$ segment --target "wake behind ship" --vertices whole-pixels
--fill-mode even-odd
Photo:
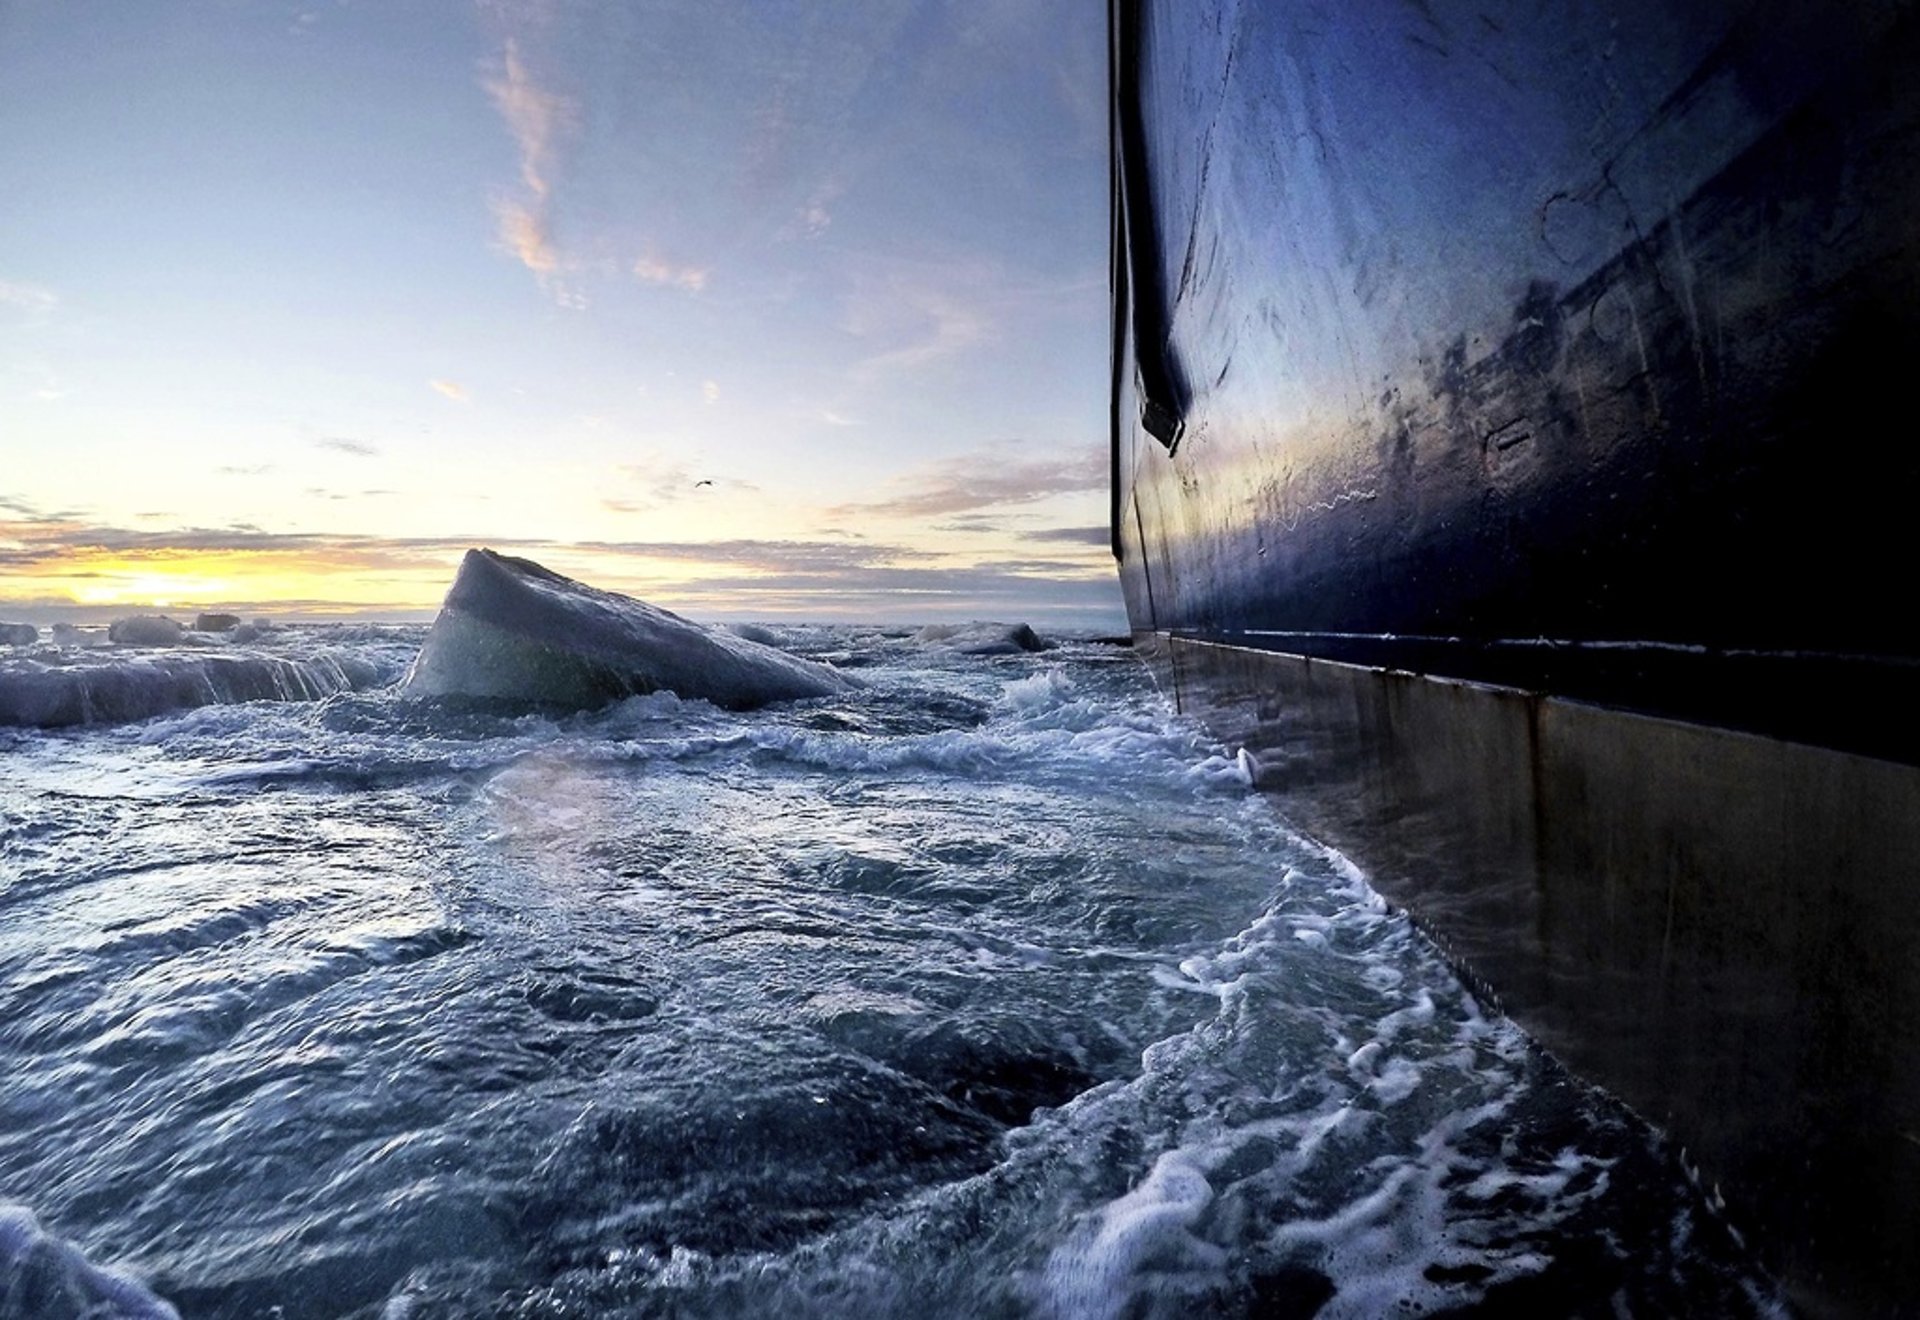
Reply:
[[[1902,1313],[1920,1303],[1920,924],[1920,738],[1911,578],[1920,453],[1908,441],[1906,378],[1920,338],[1920,25],[1909,5],[1698,4],[1340,6],[1114,0],[1114,543],[1136,636],[1152,643],[1172,691],[1248,754],[1289,812],[1351,853],[1542,1041],[1685,1142],[1699,1175],[1812,1313]]]

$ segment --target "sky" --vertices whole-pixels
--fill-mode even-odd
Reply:
[[[40,621],[219,608],[250,614],[428,618],[468,545],[488,545],[701,618],[924,620],[985,617],[1118,629],[1124,616],[1106,543],[1107,219],[1104,5],[1097,0],[153,0],[0,0],[0,616]]]

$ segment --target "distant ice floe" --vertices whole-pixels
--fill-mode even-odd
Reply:
[[[738,710],[781,700],[832,695],[856,687],[855,681],[824,665],[804,660],[724,629],[705,627],[637,599],[587,586],[524,559],[473,548],[465,558],[404,684],[408,694],[518,700],[586,709],[629,696],[664,690]]]
[[[230,613],[201,612],[190,625],[163,615],[137,615],[114,620],[108,629],[108,640],[122,645],[155,646],[189,644],[203,639],[192,634],[231,634],[237,639],[244,639],[241,635],[258,636],[263,629],[258,625],[243,625],[239,617]],[[56,625],[57,641],[60,626]]]
[[[47,1233],[29,1209],[0,1201],[0,1314],[48,1320],[180,1320],[176,1309],[132,1279],[92,1263],[75,1247]]]
[[[51,728],[132,721],[180,709],[260,700],[307,701],[377,686],[393,677],[363,657],[333,650],[294,658],[249,651],[182,648],[124,653],[115,648],[88,647],[69,651],[40,651],[0,661],[0,725]]]
[[[104,646],[110,644],[106,630],[98,627],[82,627],[61,622],[52,625],[51,633],[54,644],[63,647],[90,646]]]
[[[112,642],[125,645],[150,646],[161,646],[178,644],[185,640],[186,626],[166,616],[140,615],[115,620],[109,627],[108,634]]]
[[[38,640],[39,630],[36,625],[24,623],[0,623],[0,645],[26,646],[35,644]]]
[[[920,629],[913,637],[914,642],[941,647],[959,654],[986,656],[1019,654],[1047,650],[1051,647],[1025,623],[1012,624],[990,621],[974,621],[969,623],[929,625]]]

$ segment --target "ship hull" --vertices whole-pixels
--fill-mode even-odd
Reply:
[[[1114,544],[1131,619],[1180,701],[1246,748],[1285,808],[1349,851],[1547,1045],[1671,1130],[1808,1310],[1896,1311],[1920,1296],[1907,1248],[1920,1231],[1920,929],[1910,899],[1920,879],[1920,651],[1910,599],[1920,454],[1901,418],[1920,328],[1920,22],[1898,5],[1338,5],[1114,3]]]

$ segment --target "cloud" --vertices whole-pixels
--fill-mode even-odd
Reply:
[[[336,502],[357,499],[385,497],[399,494],[391,489],[364,489],[356,491],[341,491],[325,487],[313,486],[305,488],[305,493],[312,497]]]
[[[893,482],[893,493],[875,500],[838,505],[825,510],[828,517],[839,520],[864,516],[927,517],[1035,502],[1059,494],[1105,489],[1109,476],[1105,453],[1027,458],[1014,457],[1002,450],[986,450],[931,463]]]
[[[1081,544],[1105,548],[1111,546],[1111,529],[1104,525],[1096,526],[1039,529],[1019,532],[1019,536],[1024,540],[1046,543]]]
[[[819,419],[827,424],[838,427],[848,427],[861,425],[857,420],[831,409],[823,409],[819,414]]]
[[[844,541],[735,539],[712,541],[557,541],[550,539],[504,539],[478,535],[395,537],[347,534],[271,532],[250,524],[145,530],[84,523],[65,516],[38,516],[27,503],[0,497],[0,509],[19,515],[15,520],[0,519],[0,563],[13,567],[50,567],[88,551],[133,555],[233,553],[320,555],[353,564],[375,564],[385,567],[417,567],[449,562],[477,544],[530,552],[566,552],[621,556],[694,564],[719,565],[757,572],[822,574],[930,559],[930,553],[902,545]],[[310,494],[343,499],[341,494],[314,487]]]
[[[835,574],[934,558],[927,552],[896,544],[836,541],[734,539],[705,542],[595,541],[574,543],[570,548],[685,563],[726,565],[762,573]]]
[[[377,457],[380,452],[378,448],[365,442],[342,437],[322,437],[313,442],[316,447],[358,457]],[[434,387],[438,389],[443,382],[434,382]],[[464,398],[464,394],[448,396]]]
[[[1000,261],[982,258],[930,257],[916,260],[880,258],[866,262],[855,274],[841,305],[841,329],[869,351],[849,369],[853,380],[864,383],[925,368],[985,346],[1004,352],[1007,343],[1028,339],[1031,325],[1068,317],[1078,320],[1095,307],[1108,275],[1087,266],[1082,273],[1041,278],[1009,272]]]
[[[223,465],[215,469],[217,474],[233,476],[246,476],[250,477],[265,475],[276,470],[274,464],[260,464],[256,465]]]
[[[344,537],[321,534],[269,532],[245,523],[221,528],[188,527],[159,530],[141,530],[89,524],[65,517],[31,517],[15,522],[0,521],[0,562],[15,567],[48,567],[85,552],[132,554],[236,552],[301,554],[350,550],[389,561],[419,562],[471,543],[461,539]]]
[[[1030,560],[1001,560],[983,561],[975,566],[978,570],[1021,575],[1084,575],[1091,571],[1104,577],[1112,571],[1109,566],[1096,562],[1034,559]]]
[[[0,516],[0,569],[9,609],[30,603],[55,612],[110,610],[44,590],[51,583],[121,583],[129,586],[172,574],[215,575],[234,584],[221,603],[278,613],[428,614],[465,550],[478,544],[527,555],[585,580],[729,616],[847,618],[905,621],[990,615],[1114,627],[1121,621],[1115,575],[1060,561],[1011,561],[997,564],[948,566],[937,555],[905,545],[842,540],[600,541],[581,543],[472,536],[403,537],[270,532],[251,525],[141,530],[84,523],[67,515],[39,516],[24,501],[0,496],[0,509],[22,515],[13,521]],[[281,583],[281,593],[246,598],[245,583]],[[661,572],[675,564],[689,572]]]
[[[456,382],[439,378],[435,378],[428,381],[429,386],[449,399],[454,401],[463,403],[468,401],[468,395],[464,387]]]
[[[949,278],[922,272],[896,271],[884,277],[863,279],[846,303],[843,327],[856,338],[892,344],[855,364],[854,375],[867,378],[914,369],[954,355],[983,341],[994,325],[990,316],[968,295],[949,285]],[[955,274],[950,283],[957,285],[962,281]]]
[[[702,394],[705,401],[709,405],[717,403],[722,395],[719,385],[713,380],[709,379],[702,382]]]
[[[571,119],[568,100],[544,90],[534,80],[521,59],[517,42],[510,37],[505,44],[502,76],[483,83],[519,148],[521,180],[530,193],[543,201],[550,195],[554,145],[559,130]]]
[[[527,269],[543,277],[551,276],[560,266],[559,257],[550,239],[543,207],[537,210],[517,201],[502,201],[495,204],[500,242],[505,249],[518,258]]]
[[[10,361],[0,361],[0,383],[6,384],[8,395],[18,388],[21,397],[27,397],[43,403],[55,402],[66,397],[69,392],[56,371],[43,359],[21,357]],[[30,324],[41,319],[38,310],[28,312],[18,324]]]
[[[829,179],[821,184],[799,210],[796,218],[802,233],[808,238],[818,238],[831,226],[833,219],[832,208],[844,190],[844,184],[837,179]]]
[[[55,293],[42,287],[16,283],[0,280],[0,305],[15,307],[31,312],[48,312],[58,305],[59,299]]]
[[[632,270],[634,276],[644,282],[656,285],[678,288],[693,293],[704,291],[710,274],[707,269],[689,266],[678,266],[659,257],[651,251],[635,261]]]
[[[494,204],[500,244],[541,280],[541,286],[563,306],[584,307],[584,299],[572,291],[557,287],[552,278],[563,265],[551,236],[550,209],[559,136],[572,122],[573,110],[571,101],[542,87],[526,66],[517,42],[510,37],[505,42],[500,76],[482,81],[492,103],[506,125],[518,151],[521,197],[499,199]]]
[[[871,567],[815,575],[796,573],[692,579],[675,585],[674,596],[709,608],[738,614],[744,604],[764,618],[772,613],[805,618],[863,618],[897,623],[988,617],[1023,619],[1045,624],[1110,629],[1125,626],[1117,577],[1112,572],[1057,574],[1012,572],[996,567]]]

